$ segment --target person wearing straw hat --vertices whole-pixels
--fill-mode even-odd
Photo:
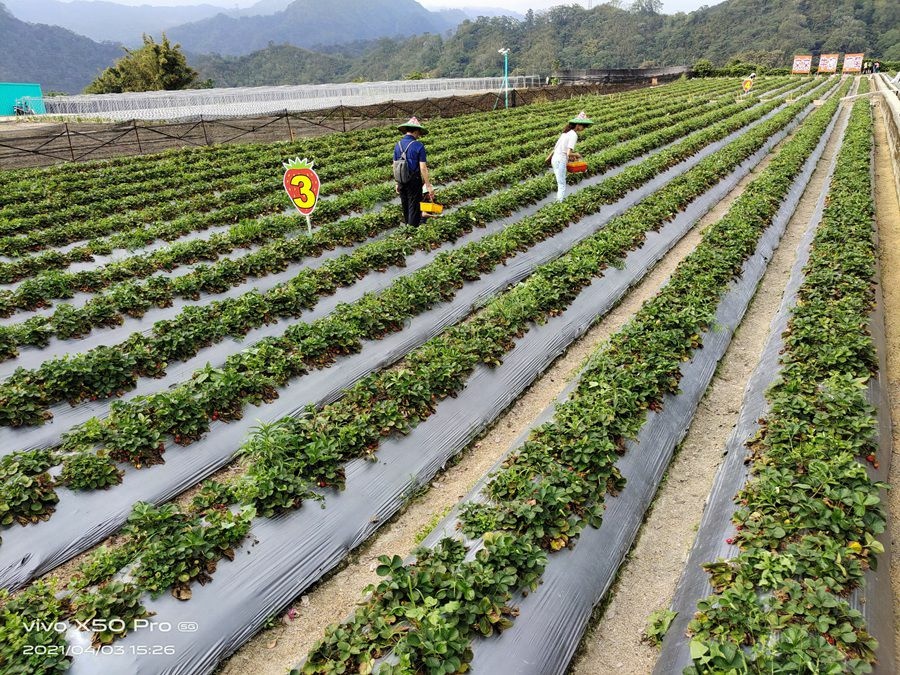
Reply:
[[[409,225],[418,226],[422,218],[420,206],[424,187],[433,201],[434,192],[429,175],[424,144],[419,139],[428,133],[415,116],[409,120],[397,128],[404,134],[394,147],[394,176],[396,183],[396,192],[400,196],[404,222]]]
[[[594,123],[588,118],[585,112],[581,111],[578,115],[568,121],[553,150],[547,158],[555,176],[558,187],[556,201],[560,202],[565,198],[566,184],[567,162],[580,159],[580,154],[573,152],[578,138],[578,134]]]

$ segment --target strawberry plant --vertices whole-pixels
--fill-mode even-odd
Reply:
[[[81,624],[93,629],[92,646],[97,647],[110,644],[114,641],[123,637],[131,630],[135,630],[135,622],[151,615],[140,602],[141,590],[132,584],[119,581],[110,581],[99,586],[96,590],[77,594],[73,599],[74,619]]]
[[[248,534],[251,520],[255,513],[253,509],[246,508],[237,514],[225,509],[208,511],[205,517],[205,522],[187,517],[182,517],[159,529],[151,536],[145,531],[140,534],[144,541],[133,575],[140,588],[151,593],[155,597],[171,587],[172,594],[180,600],[190,599],[190,583],[196,580],[203,584],[209,582],[219,560],[223,557],[234,558],[234,549]]]
[[[65,457],[60,478],[63,484],[74,490],[89,490],[104,489],[120,483],[122,479],[122,472],[109,459],[105,454],[83,451]]]
[[[653,612],[648,618],[648,625],[645,631],[642,639],[655,646],[659,646],[662,642],[670,626],[676,615],[670,610],[664,609]]]
[[[147,406],[150,411],[156,427],[163,434],[168,434],[172,435],[176,444],[187,445],[196,440],[209,429],[209,417],[201,402],[185,390],[178,390],[171,395],[158,394],[150,396],[147,400]]]
[[[48,450],[29,451],[13,453],[0,458],[0,526],[8,526],[15,522],[23,525],[48,519],[59,499],[54,489],[54,482],[47,470],[59,460]]]
[[[0,668],[9,673],[40,673],[44,675],[53,675],[67,671],[70,666],[70,659],[66,652],[67,645],[63,633],[56,631],[56,625],[67,612],[67,601],[57,599],[55,585],[42,581],[37,581],[19,595],[10,598],[6,590],[0,590]]]
[[[110,457],[118,461],[127,461],[139,468],[144,465],[151,465],[161,463],[164,446],[160,431],[154,427],[152,415],[147,401],[142,401],[139,407],[119,402],[113,402],[108,420],[108,433],[106,445]]]
[[[120,569],[130,563],[136,554],[132,546],[126,545],[111,549],[104,545],[93,551],[84,562],[78,565],[77,570],[72,580],[67,584],[70,590],[79,591],[102,582],[112,579]]]

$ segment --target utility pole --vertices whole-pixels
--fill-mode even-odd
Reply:
[[[497,51],[504,56],[504,68],[503,87],[505,94],[505,107],[509,109],[509,89],[508,66],[508,55],[510,50],[507,48],[502,48]]]

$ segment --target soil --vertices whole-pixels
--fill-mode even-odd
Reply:
[[[721,462],[723,448],[736,422],[747,382],[758,362],[796,257],[796,249],[811,218],[825,180],[828,164],[839,146],[834,135],[830,140],[750,306],[698,409],[687,435],[677,452],[630,554],[621,568],[604,611],[592,630],[587,631],[569,671],[581,675],[651,673],[658,655],[657,649],[641,640],[651,612],[670,607],[674,591],[690,551],[717,470]],[[727,208],[720,204],[719,217]]]
[[[374,570],[380,555],[406,557],[416,545],[416,535],[425,534],[463,497],[519,436],[560,393],[568,381],[578,373],[586,360],[596,349],[629,320],[645,301],[653,297],[667,280],[679,262],[690,253],[699,241],[698,230],[721,217],[749,180],[743,181],[666,256],[620,303],[568,349],[515,403],[482,438],[464,451],[456,464],[437,476],[427,493],[412,502],[405,511],[376,533],[371,540],[348,558],[348,563],[293,604],[295,617],[292,621],[284,615],[274,627],[260,632],[223,664],[219,672],[223,675],[271,675],[282,674],[298,663],[321,636],[325,627],[350,615],[362,597],[362,588],[377,580]]]
[[[879,236],[879,250],[882,279],[882,289],[885,311],[887,378],[891,404],[893,454],[888,483],[894,486],[900,485],[900,205],[896,191],[884,119],[876,109],[875,118],[875,149],[876,219]],[[891,542],[891,581],[895,609],[900,598],[900,491],[894,489],[889,492],[889,530]],[[895,640],[895,662],[900,664],[900,617],[895,610],[894,624]]]

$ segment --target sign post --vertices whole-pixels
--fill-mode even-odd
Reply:
[[[862,68],[864,53],[858,53],[856,54],[845,54],[842,71],[842,73],[861,73]]]
[[[315,208],[319,194],[320,180],[317,174],[313,169],[313,160],[296,158],[283,163],[285,170],[283,185],[291,201],[294,205],[307,220],[308,234],[311,234],[311,215]]]
[[[738,97],[739,100],[743,100],[744,95],[750,92],[752,88],[755,76],[755,73],[743,79],[741,87],[741,92]]]
[[[793,61],[791,74],[810,74],[811,71],[812,55],[795,55]]]
[[[834,53],[832,54],[821,54],[820,56],[817,73],[835,73],[837,69],[837,64],[840,54]]]

